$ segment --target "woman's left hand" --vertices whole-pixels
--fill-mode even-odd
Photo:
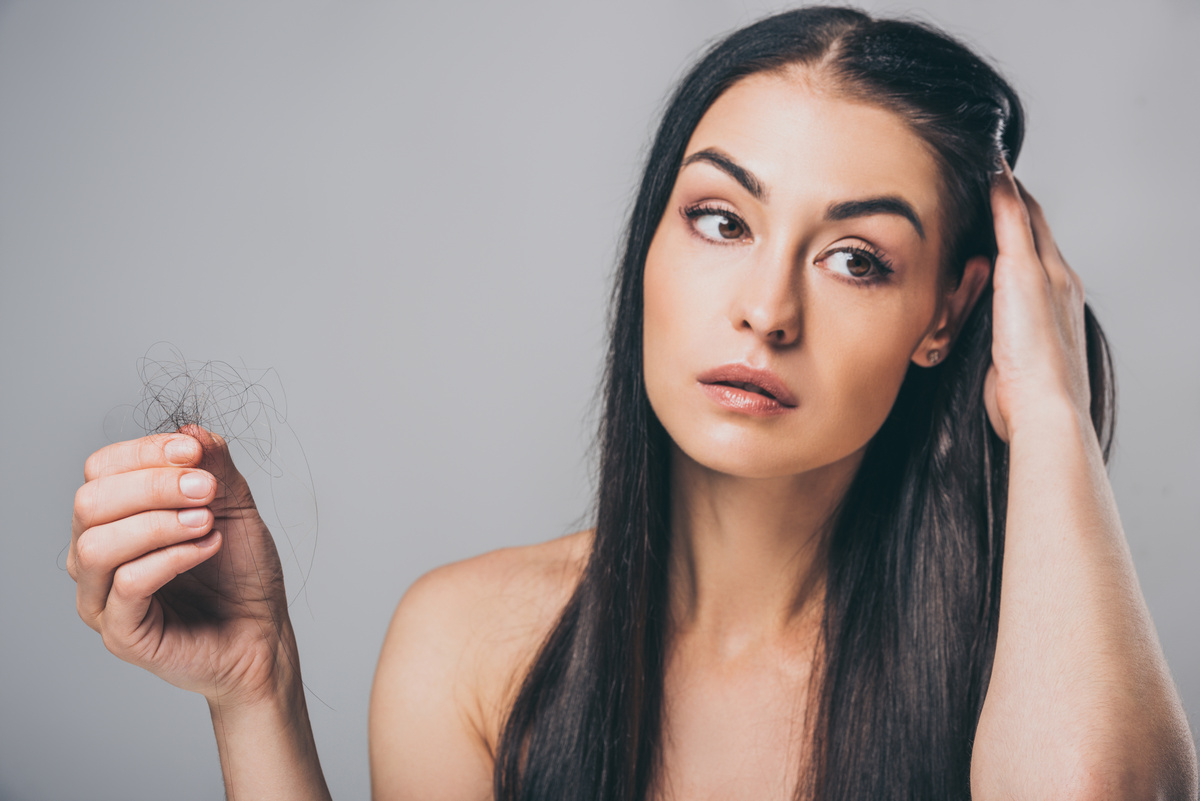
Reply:
[[[1006,169],[993,184],[992,199],[998,250],[994,271],[992,364],[986,377],[985,402],[992,426],[1010,444],[999,609],[994,657],[972,747],[971,798],[1196,798],[1196,760],[1185,714],[1141,592],[1089,412],[1090,399],[1083,285],[1058,252],[1041,209]]]
[[[1011,443],[1015,434],[1047,419],[1060,421],[1064,410],[1088,418],[1090,401],[1084,320],[1084,287],[1078,275],[1067,264],[1056,246],[1041,208],[1017,182],[1006,164],[1003,172],[994,179],[991,198],[998,252],[993,275],[993,329],[992,364],[985,379],[985,405],[992,425],[1003,440]]]

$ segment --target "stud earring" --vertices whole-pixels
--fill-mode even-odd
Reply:
[[[939,362],[940,358],[940,352],[937,350],[931,350],[928,354],[928,359],[931,366],[935,365]]]

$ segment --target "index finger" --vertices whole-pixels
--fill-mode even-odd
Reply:
[[[996,243],[999,257],[1012,256],[1040,263],[1030,212],[1023,199],[1015,179],[1008,165],[1004,163],[1002,172],[993,179],[991,202],[994,220]]]
[[[85,481],[90,481],[103,477],[150,467],[181,466],[195,466],[203,455],[201,445],[194,437],[180,433],[152,434],[138,439],[111,444],[95,452],[86,460],[84,471]]]
[[[1059,285],[1077,280],[1077,277],[1064,258],[1055,240],[1040,204],[1034,199],[1021,182],[1016,183],[1029,215],[1037,249],[1048,276]]]

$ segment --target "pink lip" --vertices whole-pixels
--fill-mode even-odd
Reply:
[[[757,415],[782,414],[797,406],[797,400],[780,379],[769,371],[756,369],[740,364],[728,364],[704,372],[697,377],[703,391],[718,404],[734,410]],[[737,385],[744,385],[756,387],[766,392],[769,396]]]

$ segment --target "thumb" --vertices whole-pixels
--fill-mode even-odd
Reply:
[[[996,366],[993,362],[989,367],[985,377],[984,392],[984,401],[989,420],[996,433],[1005,443],[1009,443],[1009,433],[1003,417],[1000,412],[997,397],[997,387],[998,375]]]
[[[190,424],[180,428],[179,432],[195,438],[201,445],[203,455],[198,466],[214,475],[218,485],[217,497],[213,504],[225,507],[247,507],[253,505],[253,500],[247,484],[233,462],[227,442],[222,436],[195,424]]]

